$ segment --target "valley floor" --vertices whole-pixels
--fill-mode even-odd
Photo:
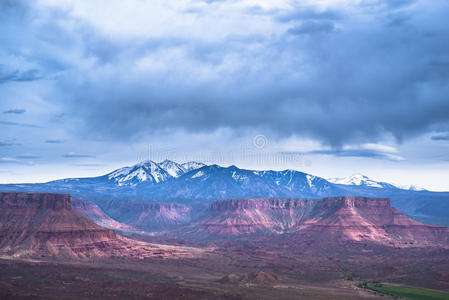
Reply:
[[[0,299],[71,299],[219,299],[328,299],[331,294],[333,299],[376,299],[380,297],[356,287],[352,284],[344,281],[333,281],[317,283],[301,282],[290,279],[277,283],[250,284],[221,283],[216,275],[193,268],[195,267],[178,268],[178,272],[172,273],[173,265],[166,269],[165,263],[133,265],[118,263],[114,265],[98,263],[93,264],[77,263],[79,264],[30,261],[21,261],[6,259],[0,259]]]
[[[357,287],[359,283],[368,280],[376,280],[405,285],[433,288],[443,291],[449,291],[449,250],[441,249],[399,249],[362,244],[318,245],[306,245],[293,247],[290,238],[284,242],[280,241],[222,241],[222,245],[209,246],[201,257],[172,259],[162,258],[152,258],[140,260],[109,259],[92,262],[82,261],[74,262],[60,261],[20,260],[4,257],[0,258],[0,299],[60,299],[62,294],[67,299],[273,299],[389,299],[372,291]]]

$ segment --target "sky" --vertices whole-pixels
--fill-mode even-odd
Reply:
[[[167,158],[180,162],[192,160],[257,169],[295,169],[326,178],[362,173],[374,179],[402,185],[412,184],[435,191],[449,191],[449,2],[445,0],[316,0],[310,1],[276,0],[264,1],[242,0],[117,0],[97,1],[39,0],[35,1],[3,0],[0,4],[0,183],[43,182],[59,178],[95,176],[147,159],[161,161]]]

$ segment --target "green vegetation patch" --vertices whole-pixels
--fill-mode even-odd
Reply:
[[[362,287],[384,294],[394,297],[417,300],[449,300],[449,293],[445,292],[413,287],[388,285],[379,283],[367,283],[362,285]]]

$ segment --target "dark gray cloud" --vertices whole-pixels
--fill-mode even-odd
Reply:
[[[200,0],[198,1],[204,2],[210,4],[224,2],[229,0]]]
[[[431,137],[432,140],[437,141],[449,141],[449,133],[443,133],[441,134],[435,135]]]
[[[11,142],[7,141],[0,141],[0,147],[18,146],[20,146],[20,143]]]
[[[20,127],[24,127],[39,128],[40,126],[33,124],[22,123],[18,122],[4,121],[0,121],[0,125],[16,126]]]
[[[28,70],[24,71],[16,70],[7,70],[4,66],[0,65],[0,84],[11,81],[22,82],[29,81],[33,81],[37,80],[42,79],[42,76],[39,70],[33,69]]]
[[[208,40],[193,36],[188,38],[180,36],[175,32],[156,38],[120,39],[97,30],[81,20],[74,22],[69,30],[56,21],[71,18],[62,11],[48,13],[53,17],[31,25],[26,17],[21,25],[14,14],[27,15],[26,11],[34,8],[24,7],[25,12],[11,11],[3,21],[7,26],[1,27],[2,47],[5,53],[20,55],[36,67],[29,70],[41,70],[28,78],[38,78],[40,73],[52,79],[51,89],[44,95],[51,104],[61,106],[67,116],[62,126],[74,134],[84,138],[99,138],[117,141],[127,141],[156,132],[169,132],[179,130],[196,133],[228,128],[237,132],[244,129],[270,132],[280,137],[294,135],[308,137],[339,149],[343,145],[352,143],[375,142],[391,135],[400,141],[441,128],[449,128],[449,77],[447,53],[449,53],[449,23],[445,21],[449,12],[449,5],[443,1],[413,5],[411,1],[382,1],[383,10],[361,7],[358,16],[354,17],[344,9],[321,11],[310,7],[296,8],[289,11],[271,11],[273,26],[280,26],[279,34],[247,34],[243,31],[220,38]],[[29,53],[16,53],[20,46],[48,50]],[[23,73],[1,71],[4,78],[13,78]],[[339,154],[366,156],[375,154],[354,152]],[[2,121],[3,125],[26,126],[21,123]],[[60,53],[70,53],[69,59]]]
[[[40,156],[32,154],[22,154],[24,155],[19,155],[15,157],[18,159],[39,159],[40,157]]]
[[[316,9],[305,7],[298,7],[298,8],[286,11],[280,11],[276,12],[275,19],[280,22],[285,23],[294,21],[315,20],[338,20],[342,18],[343,14],[339,12],[331,10],[320,11]]]
[[[74,166],[85,167],[98,167],[105,166],[105,164],[99,163],[82,163],[78,164],[73,164]]]
[[[71,153],[67,153],[67,154],[62,155],[62,157],[67,158],[94,158],[97,156],[84,154]]]
[[[400,10],[404,8],[406,8],[418,2],[418,0],[382,0],[378,1],[361,1],[359,5],[361,7],[373,10],[374,12],[383,11]]]
[[[370,149],[351,149],[339,150],[335,150],[329,149],[331,150],[319,150],[306,152],[303,154],[318,155],[329,155],[341,157],[353,157],[374,158],[390,160],[400,160],[395,157],[390,153],[386,153],[381,151]]]
[[[33,165],[33,163],[25,160],[18,159],[6,157],[0,157],[0,164],[15,165]]]
[[[291,34],[295,35],[308,34],[312,34],[322,32],[332,32],[334,29],[334,25],[332,22],[328,21],[307,21],[309,22],[305,22],[300,25],[292,27],[293,28],[288,29],[288,33]]]
[[[411,18],[411,16],[407,14],[393,14],[395,15],[388,16],[387,19],[387,24],[385,24],[389,27],[395,27],[407,25]]]
[[[60,144],[65,142],[62,140],[53,139],[51,140],[46,140],[43,142],[50,144]]]
[[[382,2],[386,3],[387,6],[393,8],[400,8],[406,6],[408,6],[418,1],[416,0],[385,0]]]
[[[10,109],[2,112],[5,114],[23,114],[27,111],[24,109]]]

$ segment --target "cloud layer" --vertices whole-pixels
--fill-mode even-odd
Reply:
[[[260,134],[270,137],[270,146],[275,147],[290,139],[302,139],[314,143],[312,148],[279,147],[275,152],[291,151],[308,155],[343,159],[356,158],[397,162],[421,156],[446,158],[449,127],[449,24],[446,20],[449,13],[449,3],[444,0],[372,0],[300,1],[276,0],[256,3],[251,0],[221,1],[177,0],[81,1],[59,0],[0,1],[0,163],[6,165],[62,161],[80,166],[107,165],[107,161],[92,161],[127,147],[127,153],[139,151],[132,147],[157,140],[182,150],[201,151],[212,145],[221,150]],[[427,147],[425,153],[417,155],[418,148],[404,150],[400,145],[418,143]],[[379,149],[370,146],[388,144],[395,149]]]
[[[0,81],[3,85],[18,81],[41,80],[50,87],[41,96],[62,105],[75,131],[82,135],[88,134],[120,140],[162,130],[212,131],[218,128],[262,128],[281,136],[296,135],[309,137],[335,147],[354,142],[372,142],[391,134],[400,141],[437,128],[447,128],[449,119],[449,60],[448,23],[444,21],[449,11],[449,5],[444,1],[402,1],[352,2],[324,7],[314,5],[292,6],[287,2],[274,8],[252,7],[244,1],[230,2],[211,2],[205,5],[185,1],[181,5],[154,3],[157,13],[176,19],[172,26],[142,21],[138,12],[135,24],[127,18],[125,6],[123,14],[114,0],[111,5],[115,10],[109,22],[94,4],[44,1],[35,6],[24,1],[21,5],[3,4],[2,39]],[[5,125],[25,126],[24,124],[4,121]],[[124,24],[112,25],[114,19]],[[138,8],[141,2],[130,1]],[[137,25],[147,27],[137,31]],[[206,32],[209,26],[216,31]]]

